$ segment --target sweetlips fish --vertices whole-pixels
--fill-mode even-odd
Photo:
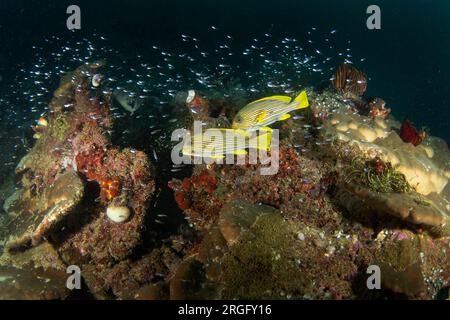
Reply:
[[[260,99],[247,105],[237,113],[233,121],[232,128],[250,131],[254,131],[268,126],[278,121],[282,121],[290,118],[292,116],[288,113],[298,109],[308,108],[309,104],[306,91],[303,91],[294,99],[288,96],[273,96]]]
[[[227,154],[240,155],[247,155],[247,149],[255,149],[259,150],[270,151],[271,143],[272,130],[260,130],[257,132],[251,132],[237,129],[211,128],[199,134],[193,135],[191,139],[187,139],[182,149],[182,154],[185,156],[190,156],[217,159],[223,159]]]

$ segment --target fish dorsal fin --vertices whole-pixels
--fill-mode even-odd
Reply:
[[[277,95],[279,96],[272,96],[263,98],[255,101],[249,104],[253,104],[259,102],[274,100],[286,103],[290,103],[292,100],[292,98],[288,96],[283,96]]]

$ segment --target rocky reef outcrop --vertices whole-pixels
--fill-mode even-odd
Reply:
[[[201,235],[199,244],[194,247],[170,282],[170,296],[174,298],[279,299],[373,299],[394,298],[427,299],[442,297],[442,292],[449,289],[450,273],[446,267],[450,261],[449,242],[449,218],[448,169],[450,153],[447,146],[441,139],[429,136],[417,145],[406,142],[400,137],[400,123],[393,118],[382,99],[363,100],[359,97],[367,87],[365,74],[341,67],[336,89],[331,87],[319,93],[309,89],[311,108],[278,125],[280,130],[279,171],[270,177],[257,174],[260,166],[247,162],[243,165],[196,165],[192,176],[169,182],[174,192],[174,198],[190,225]],[[379,266],[383,275],[382,290],[367,290],[367,268],[373,265]],[[353,87],[344,86],[345,76],[355,80]],[[180,279],[193,285],[188,287],[180,285]]]
[[[43,266],[45,272],[69,265],[77,265],[82,269],[97,268],[111,271],[117,263],[127,259],[140,243],[150,200],[155,188],[152,166],[145,153],[131,149],[121,149],[111,144],[109,132],[114,124],[109,110],[110,98],[97,91],[91,92],[90,80],[102,66],[102,62],[85,65],[64,76],[49,106],[49,112],[39,120],[35,136],[36,144],[17,166],[16,173],[20,178],[20,190],[8,201],[7,214],[2,227],[5,235],[5,254],[1,259],[5,265],[14,264],[40,245],[43,241],[57,253],[54,263]],[[109,219],[105,212],[111,207],[125,207],[130,214],[127,220],[118,223]],[[99,282],[109,275],[102,274],[101,280],[94,271],[90,277],[84,277],[88,288],[97,288]],[[38,263],[46,258],[44,254],[33,258]],[[6,268],[3,272],[15,272]]]

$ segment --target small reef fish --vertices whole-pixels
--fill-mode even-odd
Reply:
[[[270,151],[271,141],[271,130],[262,130],[252,133],[247,131],[241,130],[218,128],[206,129],[202,134],[198,134],[193,136],[184,143],[182,150],[183,156],[187,156],[202,157],[214,159],[223,159],[227,154],[240,155],[247,155],[247,149],[255,149],[259,150]]]
[[[129,112],[133,115],[143,104],[144,101],[142,97],[137,96],[133,96],[121,90],[114,90],[113,95],[116,100],[121,106],[124,109]]]
[[[239,111],[233,121],[232,128],[250,131],[254,131],[268,126],[278,121],[282,121],[290,118],[292,116],[288,113],[298,109],[308,108],[309,104],[306,91],[302,91],[294,100],[288,96],[273,96],[260,99],[249,104]]]

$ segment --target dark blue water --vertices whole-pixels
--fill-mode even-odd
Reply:
[[[432,134],[450,140],[449,126],[450,122],[450,82],[450,2],[444,0],[376,1],[382,11],[382,30],[371,31],[366,28],[366,9],[373,1],[358,0],[350,1],[329,1],[321,0],[309,1],[289,0],[267,1],[156,0],[106,1],[67,1],[3,0],[0,4],[0,74],[3,80],[0,84],[4,86],[13,79],[19,64],[33,63],[34,56],[30,48],[34,45],[42,46],[43,40],[55,35],[65,39],[89,38],[93,32],[107,36],[111,44],[122,48],[128,55],[149,50],[150,43],[157,43],[163,47],[176,47],[181,33],[197,36],[207,48],[209,42],[218,41],[226,34],[233,35],[235,46],[248,44],[255,37],[267,32],[274,38],[289,35],[301,42],[311,27],[317,28],[317,34],[310,37],[324,39],[323,34],[334,29],[338,30],[334,40],[342,48],[350,47],[354,56],[367,58],[364,62],[354,61],[355,65],[370,76],[368,95],[377,96],[384,98],[397,118],[409,117],[418,127],[427,126]],[[70,33],[65,27],[66,17],[65,10],[69,4],[78,4],[82,11],[82,30]],[[332,71],[325,71],[324,80],[332,76]],[[212,32],[210,25],[218,26],[219,32]]]

